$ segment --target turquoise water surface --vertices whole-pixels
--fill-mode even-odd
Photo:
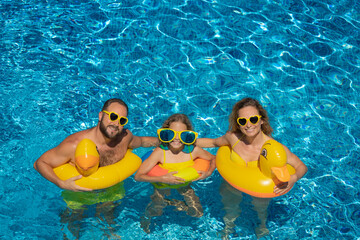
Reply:
[[[1,118],[0,153],[2,159],[0,173],[0,239],[63,239],[64,235],[74,239],[60,217],[67,208],[61,197],[61,189],[46,180],[33,169],[33,164],[43,152],[56,146],[68,135],[96,125],[102,104],[110,97],[118,97],[126,101],[130,108],[128,128],[136,135],[156,136],[156,130],[169,115],[179,112],[187,114],[191,119],[200,137],[219,137],[228,129],[228,117],[234,103],[247,96],[258,99],[268,111],[274,132],[273,137],[290,148],[308,166],[309,171],[288,194],[275,199],[270,203],[267,226],[271,234],[264,239],[360,239],[360,163],[359,159],[360,129],[360,4],[354,0],[331,0],[311,1],[307,0],[185,1],[118,1],[114,0],[80,1],[31,0],[17,1],[1,0],[0,5],[0,66]],[[204,209],[204,216],[198,219],[168,208],[162,216],[154,218],[149,235],[139,225],[152,193],[152,186],[147,183],[136,183],[132,177],[125,180],[126,195],[115,209],[114,234],[125,239],[219,239],[217,234],[224,226],[222,218],[224,213],[219,192],[221,177],[216,170],[212,176],[193,185]],[[95,209],[91,207],[77,223],[81,227],[79,239],[110,239],[109,225],[94,214]],[[236,222],[236,232],[230,235],[230,239],[256,239],[254,231],[258,219],[249,205],[250,199],[245,199],[243,212]],[[150,149],[135,149],[135,153],[141,156]],[[208,149],[215,154],[217,149]]]

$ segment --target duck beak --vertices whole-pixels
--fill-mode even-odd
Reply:
[[[76,168],[81,175],[85,177],[87,177],[94,173],[98,170],[98,166],[94,166],[90,168],[86,169],[79,168],[76,164]]]
[[[286,165],[282,167],[272,167],[271,169],[275,176],[282,182],[288,182],[290,179],[290,175]]]
[[[76,157],[75,164],[80,174],[86,177],[92,174],[97,171],[99,163],[99,157],[89,155],[85,156],[87,157],[83,156]]]

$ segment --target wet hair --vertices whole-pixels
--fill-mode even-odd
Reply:
[[[102,110],[103,111],[108,109],[106,108],[110,107],[108,106],[113,103],[117,103],[125,107],[128,114],[128,107],[126,103],[122,100],[117,98],[111,98],[113,99],[108,99],[104,104]]]
[[[162,128],[169,128],[171,123],[176,122],[180,122],[186,125],[187,126],[187,130],[193,130],[193,127],[191,122],[189,118],[184,114],[173,114],[163,123]]]
[[[236,103],[233,107],[233,109],[229,117],[229,131],[234,133],[238,133],[242,135],[240,128],[240,127],[237,122],[238,115],[238,111],[243,108],[249,106],[255,107],[258,111],[262,121],[263,121],[263,124],[261,125],[261,129],[266,135],[270,136],[273,131],[272,127],[270,125],[268,116],[267,112],[257,100],[250,98],[244,98]]]

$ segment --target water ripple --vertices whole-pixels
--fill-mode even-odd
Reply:
[[[1,155],[4,159],[0,179],[6,183],[0,186],[1,205],[1,223],[9,239],[16,237],[34,238],[34,231],[39,238],[62,237],[59,214],[65,207],[59,196],[59,190],[32,170],[32,164],[44,151],[59,144],[69,134],[94,126],[98,120],[98,112],[105,100],[111,97],[121,97],[130,106],[128,127],[136,134],[155,136],[156,130],[169,115],[178,112],[187,113],[201,137],[220,137],[228,128],[228,117],[234,103],[244,97],[253,97],[260,100],[268,111],[275,138],[286,145],[310,167],[307,175],[297,183],[290,193],[273,201],[270,207],[268,226],[272,235],[298,239],[324,238],[329,239],[354,239],[359,231],[359,185],[360,107],[359,91],[360,55],[359,29],[360,25],[359,6],[355,0],[325,1],[287,1],[283,0],[211,1],[128,1],[108,0],[86,1],[3,1],[0,7],[0,74],[2,133],[0,137]],[[117,226],[121,235],[136,238],[181,237],[195,239],[205,235],[210,238],[216,238],[216,232],[221,229],[223,212],[217,186],[222,178],[216,173],[203,184],[196,186],[205,210],[204,217],[196,220],[169,212],[155,220],[157,225],[154,234],[146,235],[139,226],[140,216],[146,205],[144,198],[149,198],[148,186],[128,182],[130,198],[125,198],[119,214],[127,220]],[[253,211],[244,212],[245,221],[237,220],[237,232],[244,238],[253,238]],[[96,230],[96,234],[102,235],[91,217],[87,223],[87,230]]]

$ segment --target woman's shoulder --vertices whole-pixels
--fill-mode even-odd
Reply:
[[[275,140],[270,136],[269,136],[264,133],[263,134],[265,142],[269,140]]]
[[[226,140],[230,146],[234,145],[236,143],[242,138],[241,134],[234,132],[228,132],[224,135]]]
[[[226,138],[227,138],[231,137],[235,135],[235,133],[230,131],[227,131],[224,136]]]

